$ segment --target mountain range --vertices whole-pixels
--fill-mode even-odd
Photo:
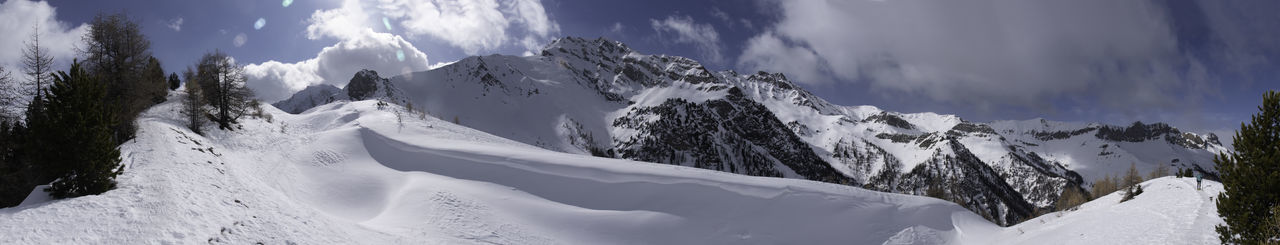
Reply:
[[[642,54],[615,40],[567,37],[552,41],[538,55],[518,57],[501,55],[473,56],[432,70],[382,77],[370,70],[358,72],[344,88],[328,85],[311,86],[274,106],[289,113],[301,113],[334,101],[376,99],[387,101],[496,136],[553,151],[692,167],[755,176],[802,179],[855,186],[878,191],[931,196],[952,201],[1000,225],[1011,225],[1052,210],[1064,190],[1073,188],[1086,192],[1095,179],[1120,175],[1132,165],[1144,173],[1162,165],[1177,168],[1190,168],[1212,175],[1214,155],[1227,151],[1216,135],[1184,131],[1163,123],[1115,125],[1038,120],[973,122],[954,115],[891,112],[872,106],[834,105],[790,81],[783,73],[712,71],[693,59],[675,56]]]

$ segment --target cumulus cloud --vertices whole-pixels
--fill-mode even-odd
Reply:
[[[756,70],[768,70],[772,72],[783,72],[789,79],[797,81],[820,81],[827,78],[820,76],[820,70],[825,66],[819,66],[821,60],[812,50],[787,44],[781,39],[771,32],[767,32],[750,39],[745,42],[746,49],[742,53],[742,57],[755,57],[751,59],[744,59],[740,60],[740,66],[766,69],[752,69]]]
[[[266,101],[278,101],[310,85],[327,84],[344,87],[354,73],[361,69],[372,69],[385,76],[390,76],[425,70],[439,66],[445,63],[428,64],[427,54],[419,50],[402,36],[373,30],[400,31],[410,39],[429,37],[459,48],[468,54],[492,50],[508,45],[533,50],[540,48],[545,40],[559,32],[559,26],[548,17],[541,3],[536,0],[421,1],[417,0],[393,0],[371,1],[344,0],[338,8],[317,10],[306,20],[306,37],[313,40],[329,39],[338,40],[337,44],[323,49],[315,58],[292,63],[272,61],[246,66],[246,72],[250,77],[249,86],[257,91],[260,98]]]
[[[166,24],[167,27],[175,31],[181,31],[181,29],[184,23],[184,18],[180,17],[171,20],[167,23]]]
[[[660,35],[668,34],[676,36],[672,41],[676,43],[690,44],[694,45],[701,54],[703,59],[712,63],[720,63],[724,60],[722,59],[719,35],[715,29],[709,24],[699,24],[694,22],[690,16],[676,16],[672,15],[662,20],[650,19],[651,27]]]
[[[549,19],[541,3],[536,0],[494,0],[456,1],[434,0],[430,1],[408,0],[388,0],[376,2],[364,2],[352,0],[346,0],[340,8],[316,11],[310,18],[311,23],[307,29],[309,38],[333,37],[339,39],[358,33],[360,29],[370,26],[370,22],[383,23],[382,19],[370,19],[378,16],[387,18],[386,22],[399,24],[406,35],[413,39],[428,37],[443,41],[451,45],[462,49],[466,54],[476,54],[483,51],[493,50],[508,44],[517,45],[532,50],[540,47],[540,41],[530,44],[532,40],[548,40],[549,36],[559,32],[558,24]]]
[[[87,24],[74,25],[56,20],[57,10],[46,2],[36,2],[24,0],[11,0],[0,3],[0,34],[0,46],[10,50],[0,53],[0,65],[6,66],[6,70],[13,72],[14,80],[25,79],[25,74],[20,74],[19,64],[23,53],[19,51],[31,37],[34,31],[40,34],[40,46],[48,49],[55,60],[55,68],[68,65],[76,54],[75,50],[81,41],[81,37],[90,29]]]
[[[1142,106],[1168,106],[1184,96],[1200,96],[1186,88],[1208,88],[1211,77],[1203,61],[1187,54],[1179,42],[1165,7],[1150,2],[1094,0],[1072,1],[1028,1],[986,0],[980,1],[779,1],[780,20],[746,43],[746,50],[738,59],[739,68],[784,71],[801,83],[822,84],[837,81],[868,81],[873,88],[925,96],[939,101],[969,103],[982,108],[996,104],[1041,106],[1050,98],[1075,94],[1097,95],[1104,105]]]
[[[271,61],[245,66],[246,74],[249,78],[247,86],[254,90],[260,99],[267,101],[279,101],[287,98],[293,93],[311,85],[326,84],[344,87],[355,73],[362,69],[371,69],[386,77],[410,72],[426,70],[429,66],[427,55],[400,36],[386,33],[378,33],[366,28],[361,35],[354,35],[322,50],[315,58],[293,63],[285,63],[277,61]],[[398,53],[403,53],[403,61],[399,60]]]

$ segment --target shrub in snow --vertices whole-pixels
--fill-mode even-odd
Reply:
[[[1141,194],[1142,194],[1143,190],[1142,186],[1139,184],[1131,186],[1128,189],[1127,187],[1123,197],[1120,202],[1124,202],[1132,199]]]

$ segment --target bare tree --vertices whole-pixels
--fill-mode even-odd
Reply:
[[[201,89],[207,104],[213,107],[214,113],[210,116],[214,122],[218,123],[220,129],[228,130],[233,129],[232,125],[238,123],[238,119],[247,114],[252,103],[253,92],[245,86],[247,79],[243,67],[236,64],[233,59],[221,51],[215,50],[214,52],[206,53],[198,64],[195,78]]]
[[[33,26],[33,31],[23,50],[23,56],[22,61],[23,67],[23,71],[29,78],[24,84],[25,95],[33,97],[48,85],[51,79],[52,71],[53,58],[48,49],[40,47],[40,35],[38,26]]]
[[[198,134],[203,134],[201,129],[204,123],[204,117],[205,113],[203,108],[205,103],[200,85],[196,84],[196,80],[191,79],[195,73],[189,66],[184,74],[187,78],[187,84],[185,87],[186,96],[183,101],[181,111],[184,117],[188,122],[187,128]]]
[[[18,119],[16,117],[19,105],[18,97],[21,93],[19,88],[12,80],[10,76],[10,72],[6,71],[4,67],[0,65],[0,122],[14,122]]]
[[[151,57],[150,42],[141,32],[139,25],[124,14],[99,14],[90,21],[90,30],[82,36],[83,44],[78,50],[88,71],[92,74],[100,77],[107,87],[107,96],[103,101],[116,106],[117,112],[113,127],[115,140],[119,143],[132,139],[136,130],[134,120],[142,111],[154,104],[152,96],[146,96],[154,85],[163,89],[163,80],[156,85],[143,78]]]

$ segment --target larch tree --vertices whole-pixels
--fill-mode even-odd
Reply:
[[[243,67],[236,64],[234,60],[221,51],[216,50],[203,56],[196,67],[196,73],[194,78],[199,85],[207,105],[212,106],[211,120],[218,124],[219,128],[225,130],[232,130],[240,118],[249,113],[249,109],[252,103],[253,92],[245,86],[247,79]]]
[[[53,58],[48,49],[40,46],[40,35],[38,27],[33,27],[33,31],[28,41],[25,42],[25,46],[22,50],[22,57],[21,61],[23,68],[23,72],[29,77],[24,84],[25,96],[30,97],[34,97],[40,90],[48,87],[51,80],[52,72]]]
[[[134,119],[144,110],[155,104],[150,92],[154,83],[144,78],[152,57],[150,51],[150,41],[142,34],[139,25],[122,14],[98,14],[89,23],[91,29],[82,36],[83,43],[79,51],[87,71],[97,76],[106,84],[107,94],[105,101],[117,106],[114,120],[116,124],[112,126],[115,142],[122,143],[134,137],[135,130]],[[160,82],[160,89],[163,89],[163,82]]]

